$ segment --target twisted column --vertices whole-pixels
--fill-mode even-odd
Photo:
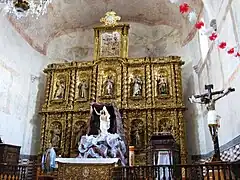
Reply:
[[[147,142],[149,142],[150,138],[153,134],[153,118],[151,109],[148,109],[147,112]]]
[[[128,85],[127,72],[127,68],[125,64],[123,64],[123,67],[122,80],[123,83],[122,88],[123,86],[122,91],[122,105],[123,109],[127,108],[127,96],[128,92],[127,91]]]
[[[75,93],[76,75],[75,70],[72,70],[70,73],[70,78],[69,76],[70,80],[69,90],[68,103],[68,109],[72,109],[73,108],[73,104]]]
[[[152,105],[152,91],[151,87],[152,89],[151,73],[151,68],[150,63],[149,63],[148,63],[146,67],[146,107],[149,107],[149,109]],[[150,62],[148,61],[150,61],[150,59],[146,59],[146,61]]]
[[[179,64],[178,64],[176,65],[175,66],[175,78],[176,82],[175,80],[176,84],[175,82],[176,92],[176,96],[177,104],[182,105],[183,105],[182,92],[182,81],[181,72],[181,68]]]
[[[65,145],[64,150],[64,157],[69,157],[71,148],[71,141],[72,125],[72,113],[68,113],[66,119],[66,130],[65,134],[66,136],[64,138]]]
[[[129,134],[129,129],[130,123],[129,123],[127,118],[127,114],[126,110],[123,110],[122,118],[123,122],[123,124],[124,132],[127,144],[129,144],[130,137],[129,136],[130,132]]]
[[[96,100],[96,89],[97,75],[97,65],[95,65],[94,67],[93,65],[92,76],[91,91],[91,100]]]
[[[47,72],[46,77],[46,83],[45,88],[46,86],[45,93],[45,100],[43,105],[42,108],[45,109],[47,108],[50,98],[50,91],[51,85],[52,73],[51,72]]]
[[[179,113],[178,111],[179,127],[179,133],[180,145],[181,161],[182,164],[186,164],[187,162],[187,155],[185,143],[185,127],[184,122],[183,113],[181,110]]]
[[[43,114],[41,124],[41,152],[39,153],[43,153],[45,150],[46,146],[46,142],[45,141],[46,138],[45,135],[46,137],[45,133],[46,125],[46,121],[47,115],[45,114]]]

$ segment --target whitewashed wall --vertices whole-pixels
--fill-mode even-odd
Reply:
[[[38,108],[41,100],[40,94],[43,95],[44,77],[41,72],[46,64],[48,64],[48,60],[37,52],[30,46],[26,42],[12,27],[12,26],[1,13],[0,15],[0,24],[2,25],[0,29],[0,97],[1,101],[0,106],[0,117],[1,121],[0,126],[0,134],[4,142],[5,143],[22,146],[21,150],[21,154],[36,154],[37,152],[36,148],[39,146],[39,128],[40,120],[38,114]]]
[[[240,135],[240,107],[238,101],[240,94],[240,82],[239,84],[240,76],[240,59],[229,55],[224,50],[220,50],[216,45],[209,41],[208,44],[204,44],[200,45],[200,49],[204,47],[208,47],[208,52],[205,58],[205,54],[201,54],[195,62],[194,58],[197,56],[192,56],[189,51],[189,54],[193,59],[193,65],[196,69],[188,80],[190,90],[185,90],[185,99],[193,93],[196,94],[205,92],[204,85],[210,83],[215,85],[214,90],[220,90],[229,86],[235,87],[236,91],[218,102],[216,107],[219,114],[222,117],[221,126],[219,133],[219,137],[220,145],[223,145]],[[231,46],[235,46],[239,42],[240,32],[240,15],[238,10],[240,7],[240,0],[221,0],[212,2],[212,0],[205,0],[205,10],[204,19],[206,24],[209,24],[211,18],[216,18],[219,27],[220,40],[225,41]],[[212,141],[208,130],[206,118],[206,111],[204,106],[196,106],[191,104],[186,101],[186,103],[188,110],[186,113],[187,127],[188,127],[187,131],[192,131],[189,135],[188,141],[189,151],[190,154],[206,154],[213,150]],[[207,13],[208,10],[214,10],[213,13]],[[200,39],[205,37],[199,36]],[[193,133],[196,136],[192,136]]]

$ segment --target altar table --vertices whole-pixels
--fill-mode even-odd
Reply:
[[[57,158],[56,160],[58,167],[58,180],[110,180],[113,168],[117,166],[119,162],[119,158],[66,158]]]

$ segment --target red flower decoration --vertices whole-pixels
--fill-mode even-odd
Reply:
[[[201,29],[204,25],[204,24],[201,20],[199,23],[198,21],[195,25],[195,26],[197,29]]]
[[[234,48],[232,48],[228,50],[227,53],[229,54],[233,54],[234,52]]]
[[[234,56],[236,57],[240,57],[240,52],[239,52]]]
[[[217,38],[217,34],[216,33],[212,33],[210,37],[209,35],[209,39],[212,41],[213,41]]]
[[[180,5],[179,8],[180,11],[183,15],[183,13],[187,13],[189,10],[189,5],[186,3],[184,3]]]
[[[222,42],[219,44],[219,48],[224,49],[226,46],[226,42]]]

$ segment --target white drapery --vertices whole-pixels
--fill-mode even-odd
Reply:
[[[170,151],[164,150],[166,151],[159,151],[155,153],[157,153],[154,157],[154,165],[171,165],[173,164],[172,157],[172,152]],[[159,175],[160,176],[160,180],[167,178],[165,179],[167,179],[171,178],[172,180],[172,172],[170,168],[166,167],[165,168],[161,167],[160,167],[157,172],[157,175],[156,179],[159,179]]]

